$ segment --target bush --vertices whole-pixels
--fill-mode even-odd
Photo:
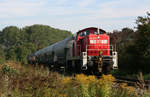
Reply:
[[[7,65],[3,65],[1,70],[1,74],[4,75],[12,76],[16,74],[17,74],[17,70],[14,69]]]

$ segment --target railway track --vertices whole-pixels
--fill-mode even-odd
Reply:
[[[115,76],[117,84],[118,83],[126,83],[130,86],[134,86],[142,89],[150,89],[150,80],[145,80],[142,78],[134,79],[136,78],[130,78],[118,76]]]

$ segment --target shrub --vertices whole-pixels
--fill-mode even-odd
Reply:
[[[17,70],[13,69],[13,68],[7,65],[3,65],[1,69],[2,76],[3,75],[5,75],[12,76],[16,74],[17,74]]]

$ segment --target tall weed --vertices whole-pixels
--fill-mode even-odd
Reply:
[[[134,91],[137,90],[133,87],[130,87],[126,84],[122,84],[118,85],[117,83],[115,83],[115,78],[111,75],[102,75],[99,79],[94,76],[88,75],[90,76],[87,76],[83,74],[77,74],[75,77],[71,76],[67,76],[61,75],[56,72],[52,72],[47,68],[42,68],[38,66],[36,67],[29,66],[27,65],[25,66],[18,63],[14,63],[8,62],[10,63],[6,63],[0,67],[0,87],[1,85],[0,92],[0,97],[49,97],[141,97]],[[144,97],[148,97],[150,95],[146,92]],[[113,86],[114,84],[117,84],[117,86]]]

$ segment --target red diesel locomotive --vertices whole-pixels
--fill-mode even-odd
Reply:
[[[113,48],[110,44],[110,39],[109,37],[104,30],[93,27],[91,27],[79,31],[74,35],[56,43],[52,44],[52,45],[42,49],[28,56],[28,62],[31,64],[45,64],[49,66],[53,65],[54,67],[59,68],[63,66],[64,68],[65,66],[65,70],[69,71],[82,72],[82,71],[94,74],[96,74],[100,72],[102,72],[106,73],[113,69],[114,69],[118,68],[117,61],[117,52],[113,50]]]

